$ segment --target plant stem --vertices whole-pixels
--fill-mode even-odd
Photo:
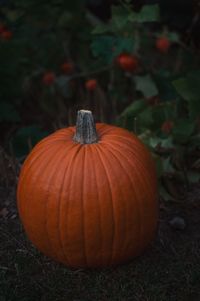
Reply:
[[[74,141],[83,144],[90,144],[97,143],[98,141],[98,137],[97,133],[96,128],[93,117],[92,112],[87,110],[79,110],[77,115],[76,128],[76,132],[73,138]]]

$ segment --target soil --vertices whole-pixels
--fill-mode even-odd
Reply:
[[[142,255],[131,262],[117,267],[98,270],[73,270],[54,262],[39,252],[27,238],[19,219],[16,204],[16,189],[19,170],[21,164],[16,159],[10,158],[1,150],[0,208],[0,301],[34,301],[38,300],[71,301],[89,301],[93,300],[100,301],[127,301],[131,300],[152,301],[200,301],[200,185],[195,185],[184,200],[178,200],[171,202],[164,202],[160,199],[160,215],[157,235],[153,243]],[[170,225],[170,221],[175,217],[184,218],[185,228],[180,231]]]

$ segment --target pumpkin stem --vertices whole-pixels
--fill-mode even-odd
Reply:
[[[97,143],[98,141],[98,137],[97,133],[96,128],[93,117],[92,112],[87,110],[79,110],[77,114],[76,128],[76,132],[73,138],[73,140],[79,143],[84,144],[88,144]]]

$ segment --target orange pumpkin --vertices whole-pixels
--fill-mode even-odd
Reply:
[[[77,126],[65,128],[57,131],[44,139],[36,145],[27,158],[22,168],[19,180],[17,195],[19,213],[26,232],[29,238],[38,249],[48,256],[71,267],[100,267],[118,264],[127,261],[140,254],[152,240],[155,233],[158,213],[157,192],[157,183],[154,163],[150,153],[137,137],[125,130],[117,127],[101,123],[94,125],[92,114],[88,111],[81,110],[78,114]]]

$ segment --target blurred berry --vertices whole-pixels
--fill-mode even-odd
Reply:
[[[97,85],[97,80],[93,79],[89,79],[91,80],[87,80],[85,84],[85,86],[88,91],[94,91],[96,89]]]
[[[63,73],[68,74],[73,72],[74,71],[74,67],[73,63],[69,62],[63,62],[65,63],[61,64],[60,69],[61,69]]]
[[[125,71],[132,72],[136,70],[139,64],[137,57],[133,56],[135,55],[125,54],[120,54],[117,58],[117,62],[120,67]]]
[[[0,34],[2,34],[6,29],[5,25],[2,23],[0,23]]]
[[[159,51],[163,53],[167,53],[171,45],[170,41],[167,39],[169,38],[163,37],[159,38],[156,41],[156,47]]]
[[[54,72],[49,72],[51,71],[47,72],[43,75],[43,76],[42,80],[44,85],[45,85],[49,86],[54,84],[55,80],[55,76]]]
[[[166,121],[162,124],[161,129],[163,133],[168,134],[170,133],[174,126],[174,125],[173,121],[169,120]]]
[[[13,34],[10,30],[5,30],[0,33],[1,39],[6,40],[10,40],[12,38]]]

